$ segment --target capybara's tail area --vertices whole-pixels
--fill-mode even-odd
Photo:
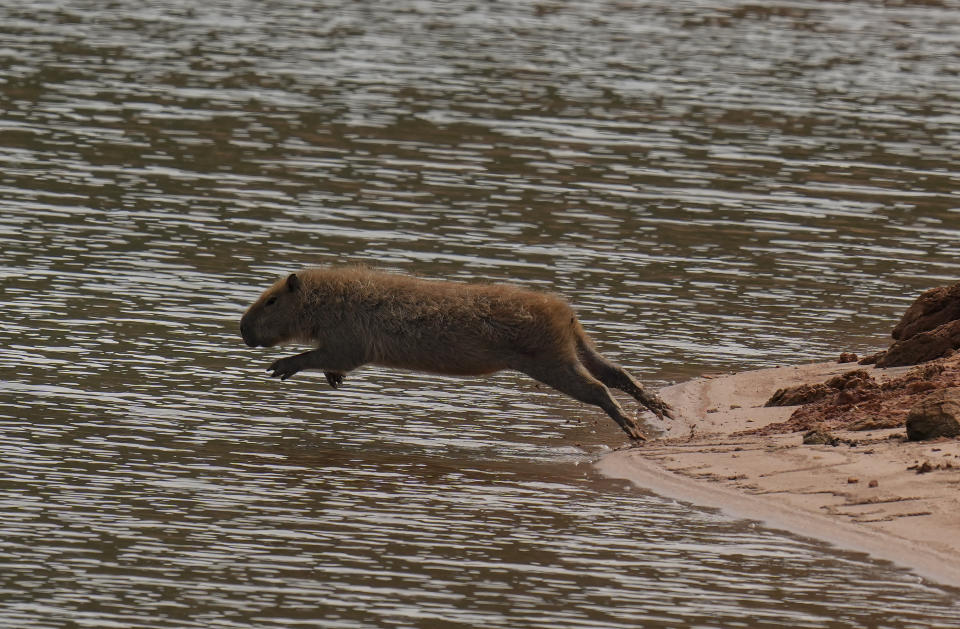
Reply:
[[[647,392],[641,384],[620,366],[607,359],[598,352],[589,336],[577,321],[576,326],[576,348],[578,357],[582,363],[593,376],[609,387],[618,389],[630,395],[646,408],[662,419],[664,416],[672,418],[671,407],[655,394]]]

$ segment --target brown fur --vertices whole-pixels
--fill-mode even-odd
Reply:
[[[314,345],[316,349],[278,360],[267,369],[283,380],[306,368],[323,370],[334,389],[340,385],[345,374],[367,363],[452,375],[483,375],[506,369],[516,369],[577,399],[603,408],[632,439],[644,439],[637,422],[626,415],[604,385],[624,390],[658,416],[669,415],[669,408],[656,395],[650,394],[622,368],[599,355],[568,303],[557,296],[506,285],[431,281],[358,267],[307,269],[278,280],[251,305],[241,319],[241,334],[249,347],[278,345],[297,342]]]

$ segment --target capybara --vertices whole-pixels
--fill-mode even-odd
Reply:
[[[610,394],[607,386],[625,391],[659,417],[670,416],[670,407],[621,368],[601,355],[583,329],[570,305],[558,296],[502,284],[479,284],[428,280],[373,270],[365,267],[310,268],[279,279],[248,308],[240,322],[241,335],[248,346],[272,346],[290,343],[305,343],[317,348],[275,361],[267,370],[284,380],[304,369],[322,370],[333,388],[339,387],[345,374],[367,363],[451,375],[483,375],[506,369],[518,370],[581,401],[601,407],[634,440],[646,439],[635,419],[629,417]]]

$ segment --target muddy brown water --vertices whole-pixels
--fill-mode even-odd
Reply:
[[[600,413],[511,374],[462,380],[370,368],[349,376],[341,391],[331,391],[319,373],[276,383],[262,371],[281,350],[247,349],[236,332],[239,313],[275,275],[303,266],[351,261],[435,277],[511,281],[569,296],[604,350],[654,387],[709,371],[765,366],[875,349],[917,291],[956,279],[960,218],[956,156],[960,147],[960,13],[952,2],[686,2],[180,2],[5,2],[0,12],[0,625],[12,627],[920,627],[960,625],[956,595],[884,563],[602,480],[590,462],[624,438]]]

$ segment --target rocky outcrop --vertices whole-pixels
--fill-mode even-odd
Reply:
[[[802,443],[805,445],[825,445],[836,446],[841,445],[844,441],[825,430],[816,428],[808,431],[802,436]]]
[[[801,405],[820,400],[835,391],[824,384],[804,384],[795,386],[778,389],[764,405],[766,407],[775,407]]]
[[[952,356],[916,366],[906,373],[893,378],[873,377],[864,370],[849,371],[815,387],[827,393],[819,399],[799,406],[787,421],[769,424],[750,433],[767,434],[817,429],[828,430],[873,430],[903,427],[910,410],[933,392],[946,389],[960,389],[960,351]],[[775,393],[777,400],[791,400],[789,388]]]
[[[960,435],[960,387],[954,387],[937,390],[927,395],[913,406],[908,414],[906,421],[907,438],[914,441],[931,439],[942,437],[955,437]]]
[[[960,282],[951,286],[946,286],[930,289],[921,294],[907,310],[893,330],[892,337],[897,341],[909,338],[917,334],[934,329],[945,323],[960,319]]]
[[[954,320],[927,331],[923,331],[896,342],[875,362],[878,367],[888,367],[918,364],[950,355],[960,347],[960,320]]]
[[[867,372],[861,369],[852,371],[836,376],[821,384],[804,384],[792,387],[778,389],[765,404],[766,407],[790,406],[807,404],[821,400],[831,395],[840,393],[841,403],[852,403],[862,397],[862,389],[877,389],[877,384]]]
[[[891,367],[917,364],[949,356],[960,347],[960,282],[954,285],[935,288],[922,293],[906,311],[891,333],[896,342],[887,350],[861,359],[860,364],[875,364],[879,367]]]

